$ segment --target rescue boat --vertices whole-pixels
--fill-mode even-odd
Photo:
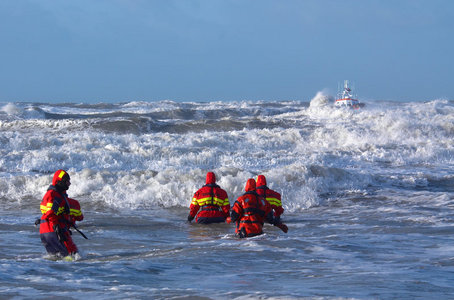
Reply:
[[[357,97],[350,87],[350,84],[348,80],[344,80],[343,90],[339,87],[336,100],[335,101],[335,107],[342,107],[354,109],[358,109],[362,107],[366,104],[360,102],[356,97]]]

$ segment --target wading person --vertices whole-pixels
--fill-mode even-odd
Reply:
[[[287,226],[278,220],[274,219],[271,206],[265,199],[256,192],[256,182],[253,178],[247,180],[245,188],[246,193],[239,197],[233,206],[231,214],[231,222],[236,222],[236,235],[241,238],[250,237],[262,234],[263,232],[264,220],[271,224],[280,228],[283,232],[287,233],[288,229]]]
[[[66,192],[69,188],[70,184],[70,176],[65,170],[57,170],[54,175],[52,182],[43,198],[40,207],[42,214],[41,218],[38,222],[40,225],[40,238],[48,254],[64,257],[69,255],[74,249],[77,253],[77,248],[73,242],[70,234],[69,233],[69,228],[71,220],[71,205]],[[73,201],[75,211],[80,211],[80,205],[78,208]],[[67,247],[67,246],[69,246],[69,252]]]
[[[69,222],[67,224],[67,237],[69,237],[64,243],[70,255],[74,255],[78,253],[78,249],[71,237],[70,230],[71,226],[72,227],[76,228],[76,221],[82,221],[84,217],[83,216],[80,206],[80,203],[76,200],[71,198],[67,198],[70,208]]]
[[[230,205],[226,191],[216,184],[216,175],[212,172],[208,172],[206,176],[206,184],[198,190],[197,190],[192,199],[190,206],[190,211],[187,219],[190,223],[195,218],[197,223],[205,224],[225,222],[227,217],[229,216]]]
[[[273,214],[276,222],[279,222],[280,218],[280,217],[284,211],[281,200],[281,194],[269,188],[268,189],[266,178],[264,175],[259,175],[258,174],[256,186],[257,184],[256,190],[257,194],[258,194],[263,197],[269,202],[273,211]]]

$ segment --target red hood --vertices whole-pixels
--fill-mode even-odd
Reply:
[[[258,175],[257,182],[257,186],[266,186],[267,184],[266,179],[264,175]]]
[[[247,192],[252,191],[256,189],[256,183],[254,179],[250,178],[251,179],[248,179],[245,187],[245,191]]]
[[[206,176],[206,184],[215,184],[216,180],[215,174],[212,172],[208,172]]]
[[[69,174],[65,171],[60,169],[55,172],[53,177],[52,184],[54,186],[56,186],[58,182],[62,180],[64,178],[69,178]]]

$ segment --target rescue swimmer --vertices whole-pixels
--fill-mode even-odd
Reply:
[[[266,199],[270,204],[273,211],[273,213],[275,221],[279,222],[280,218],[284,211],[283,206],[282,208],[281,194],[269,188],[267,185],[266,177],[263,175],[258,175],[256,185],[257,185],[256,190],[257,194],[258,194]]]
[[[279,228],[286,233],[288,232],[288,227],[279,220],[281,219],[275,219],[273,215],[272,208],[269,202],[263,197],[256,192],[256,183],[254,179],[251,178],[246,181],[245,191],[246,193],[239,197],[233,206],[231,213],[231,222],[236,222],[236,228],[235,232],[238,237],[242,238],[256,236],[262,234],[265,219],[269,223]]]
[[[71,184],[69,174],[64,170],[60,170],[55,171],[52,181],[45,194],[40,205],[40,209],[42,214],[41,218],[34,223],[40,225],[40,238],[48,254],[61,257],[65,257],[76,254],[78,250],[71,237],[69,227],[75,226],[75,222],[83,220],[83,215],[80,209],[80,205],[77,200],[69,199],[66,192]]]
[[[220,223],[225,222],[228,217],[229,217],[230,205],[226,191],[216,184],[216,175],[212,172],[208,172],[206,176],[206,184],[194,193],[190,206],[190,211],[187,219],[189,223],[195,218],[197,223],[203,224]]]
[[[76,225],[76,221],[82,221],[84,217],[81,210],[80,205],[80,203],[76,200],[71,198],[67,198],[70,208],[69,222],[67,224],[67,228],[69,235],[70,238],[65,241],[64,243],[70,255],[74,255],[78,253],[78,249],[71,237],[71,232],[70,228],[73,227],[87,239],[87,237],[80,232],[77,228]]]

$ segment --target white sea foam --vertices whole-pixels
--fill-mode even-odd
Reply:
[[[310,108],[323,107],[329,106],[333,104],[334,100],[334,97],[330,95],[327,91],[318,91],[316,95],[310,102]]]
[[[9,115],[16,115],[20,113],[21,111],[17,106],[12,103],[8,103],[2,107],[0,111],[5,113]]]
[[[331,105],[306,105],[296,102],[275,103],[253,102],[227,103],[183,103],[167,102],[155,103],[135,102],[118,105],[68,105],[6,104],[1,111],[16,113],[15,117],[0,118],[0,139],[3,145],[0,161],[0,198],[26,205],[24,199],[39,199],[44,193],[54,171],[60,168],[66,168],[72,175],[71,195],[93,204],[98,203],[118,208],[187,206],[194,191],[203,184],[206,170],[216,171],[221,186],[228,191],[231,202],[242,193],[246,179],[262,173],[267,176],[270,186],[282,193],[286,211],[295,212],[320,204],[325,194],[347,190],[363,191],[367,186],[383,184],[427,188],[434,182],[445,180],[446,174],[438,176],[425,172],[427,165],[444,169],[453,162],[454,143],[452,139],[454,115],[452,103],[443,99],[426,103],[374,103],[359,111],[338,110]],[[171,113],[165,117],[153,116],[147,128],[137,122],[136,116],[155,112],[168,113],[178,109],[179,117],[175,119]],[[123,120],[137,125],[140,131],[124,131]],[[220,116],[229,122],[243,122],[232,129],[231,123],[216,123]],[[22,111],[40,112],[38,117],[30,115],[24,119]],[[321,93],[314,98],[316,102],[330,98]],[[213,122],[212,126],[204,127],[208,122]],[[101,116],[114,113],[111,117]]]

